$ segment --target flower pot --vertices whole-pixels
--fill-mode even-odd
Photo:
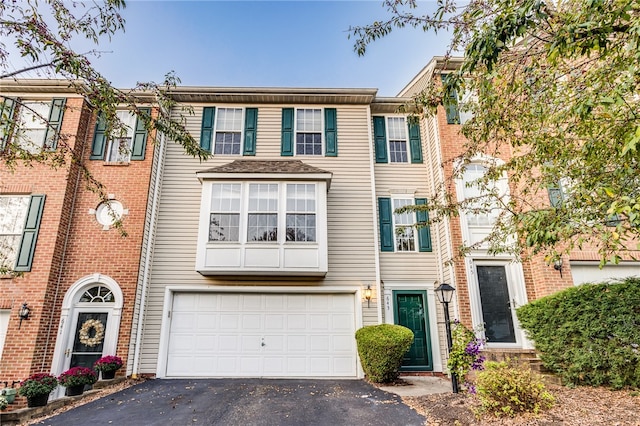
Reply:
[[[49,397],[49,394],[39,394],[41,395],[36,395],[32,397],[27,397],[27,405],[29,408],[45,406],[47,405]]]
[[[83,394],[85,385],[83,383],[82,385],[78,385],[72,386],[66,388],[66,396],[76,396],[81,395]]]
[[[4,396],[8,403],[10,404],[14,402],[15,398],[17,392],[15,388],[5,388],[1,390],[0,391],[0,395]]]
[[[101,372],[103,381],[104,380],[107,380],[114,379],[116,372],[116,370],[111,370],[107,371],[103,371]]]

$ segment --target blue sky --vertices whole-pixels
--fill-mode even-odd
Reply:
[[[92,63],[117,87],[131,87],[138,81],[161,81],[166,71],[175,70],[184,85],[196,86],[255,87],[330,87],[379,88],[378,96],[394,96],[433,56],[444,54],[448,41],[447,34],[436,35],[408,28],[398,30],[371,45],[363,58],[353,51],[353,41],[347,38],[349,26],[364,25],[389,16],[381,1],[129,1],[123,15],[126,20],[126,31],[100,44],[98,49],[104,52],[100,58],[93,59]],[[433,8],[435,1],[423,1],[420,7]]]

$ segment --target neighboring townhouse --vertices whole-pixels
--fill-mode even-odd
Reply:
[[[66,80],[2,80],[0,84],[3,113],[12,116],[18,124],[9,130],[0,147],[5,153],[18,143],[36,153],[43,150],[60,151],[64,145],[83,163],[84,170],[68,156],[66,163],[54,168],[46,164],[16,165],[14,170],[7,169],[5,162],[0,163],[0,257],[8,268],[20,273],[0,276],[0,381],[10,386],[36,372],[50,372],[56,376],[72,366],[90,366],[103,355],[118,355],[127,359],[147,209],[147,197],[153,159],[153,148],[142,125],[126,110],[119,114],[128,127],[127,133],[113,140],[105,139],[103,123],[96,124],[96,113]],[[113,227],[114,216],[96,194],[86,188],[85,170],[104,186],[114,213],[121,217],[126,237]],[[42,118],[48,118],[50,125],[46,125]]]
[[[422,202],[428,193],[428,170],[423,160],[425,154],[418,126],[409,125],[406,116],[395,113],[403,99],[375,99],[376,89],[223,88],[179,87],[171,91],[175,101],[193,108],[194,114],[187,118],[187,128],[213,156],[204,163],[184,155],[179,146],[171,143],[161,146],[156,172],[160,178],[151,193],[156,194],[153,227],[146,242],[153,242],[153,258],[140,286],[141,322],[133,324],[142,339],[132,342],[132,373],[168,377],[362,377],[353,333],[362,326],[386,322],[406,324],[416,332],[416,344],[405,361],[409,370],[442,371],[441,351],[433,289],[439,275],[438,254],[428,229],[401,228],[426,218],[393,214],[394,207]]]
[[[494,219],[491,214],[475,214],[471,212],[462,212],[459,216],[431,225],[432,233],[439,236],[438,243],[441,248],[438,262],[443,269],[443,277],[456,288],[457,315],[466,325],[484,329],[488,349],[497,351],[526,349],[532,347],[518,323],[514,309],[528,302],[566,288],[586,282],[640,275],[640,262],[628,256],[618,265],[609,265],[599,269],[599,255],[594,249],[575,250],[553,265],[548,265],[541,254],[523,262],[517,262],[513,256],[489,254],[486,249],[475,249],[463,258],[458,253],[458,247],[475,243],[482,240],[491,230]],[[463,153],[464,137],[460,132],[461,124],[470,118],[469,114],[459,109],[454,103],[449,103],[447,108],[439,107],[436,114],[422,119],[422,133],[428,146],[425,162],[431,173],[429,177],[431,188],[444,183],[461,200],[478,195],[476,188],[469,184],[483,175],[488,157],[481,157],[467,165],[461,179],[453,180],[453,169],[456,157]],[[451,58],[447,61],[442,57],[434,57],[400,93],[400,97],[410,97],[425,89],[431,83],[439,84],[447,74],[456,70],[461,64],[462,58]],[[495,183],[500,193],[507,194],[515,190],[506,177]],[[561,188],[551,188],[546,203],[553,203],[562,198]],[[503,146],[501,160],[507,159],[510,154]],[[458,103],[462,104],[465,100],[464,96],[459,96]],[[640,252],[636,252],[635,259],[639,258]]]

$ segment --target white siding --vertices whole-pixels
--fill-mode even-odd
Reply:
[[[317,107],[337,107],[338,157],[318,157],[312,156],[280,157],[281,109],[296,105],[240,105],[244,107],[259,107],[256,158],[263,160],[293,158],[333,173],[327,204],[328,223],[329,271],[323,279],[275,278],[238,280],[203,276],[195,272],[195,262],[201,187],[195,172],[231,162],[237,159],[251,159],[251,157],[229,156],[217,156],[203,163],[185,155],[177,144],[168,143],[162,186],[145,323],[140,373],[155,373],[157,361],[165,286],[241,285],[246,286],[280,286],[284,285],[307,286],[335,286],[364,287],[368,284],[375,284],[374,233],[371,216],[373,211],[369,167],[368,105],[321,105]],[[194,105],[195,114],[187,119],[188,130],[199,139],[203,105]],[[364,302],[364,324],[378,322],[374,302],[368,310]]]

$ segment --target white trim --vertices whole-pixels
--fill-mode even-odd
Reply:
[[[215,107],[214,121],[212,130],[211,141],[211,154],[217,157],[221,156],[236,157],[243,155],[243,147],[244,143],[245,131],[246,123],[245,125],[246,115],[246,107],[236,106],[232,106],[224,105],[226,106]],[[218,131],[218,123],[219,113],[221,109],[232,110],[241,109],[240,136],[239,153],[233,154],[215,153],[216,143],[216,134]],[[225,132],[221,130],[220,132]]]
[[[292,140],[293,148],[293,152],[295,157],[325,157],[325,107],[321,107],[307,106],[301,107],[297,106],[293,107],[294,111],[293,124],[293,136]],[[321,150],[320,154],[297,154],[297,142],[298,124],[297,120],[298,114],[298,110],[320,110],[320,114],[321,122],[320,126],[321,144]],[[303,132],[306,133],[316,133],[314,132]]]
[[[383,287],[380,274],[380,234],[378,228],[378,198],[376,195],[375,172],[375,156],[373,147],[374,143],[372,124],[371,107],[367,108],[367,128],[369,144],[369,158],[370,162],[369,167],[372,214],[372,219],[374,242],[374,256],[375,278],[375,286],[376,290],[378,323],[383,323]]]
[[[117,282],[108,276],[97,273],[86,276],[75,282],[66,292],[62,304],[59,325],[51,368],[51,373],[57,376],[62,373],[68,365],[65,353],[73,343],[74,327],[77,321],[76,313],[81,311],[104,312],[109,313],[103,346],[103,354],[116,354],[123,303],[123,294]],[[83,291],[97,285],[106,286],[113,294],[114,302],[108,303],[90,303],[78,302]],[[55,397],[63,396],[59,387]]]
[[[332,173],[220,173],[205,171],[195,173],[197,177],[201,182],[204,180],[213,180],[217,181],[228,180],[243,180],[241,181],[256,180],[289,181],[327,181],[327,185],[329,186],[332,177]]]
[[[325,286],[321,287],[281,286],[267,286],[263,287],[253,286],[182,286],[174,285],[165,287],[158,351],[158,357],[156,369],[156,378],[166,378],[166,374],[168,350],[168,344],[171,322],[170,313],[175,293],[261,293],[306,294],[333,294],[337,293],[354,295],[355,331],[363,326],[362,321],[362,290],[361,286]],[[359,358],[356,353],[358,378],[364,378],[364,373]]]
[[[512,305],[511,311],[516,341],[515,343],[498,343],[486,342],[487,348],[533,348],[532,342],[528,340],[523,330],[520,326],[515,310],[518,307],[528,303],[524,281],[524,275],[521,263],[515,262],[509,257],[487,256],[483,257],[476,256],[464,259],[467,270],[468,286],[473,326],[477,329],[482,327],[484,323],[482,317],[481,302],[477,277],[476,266],[503,266],[505,270],[510,301]]]

